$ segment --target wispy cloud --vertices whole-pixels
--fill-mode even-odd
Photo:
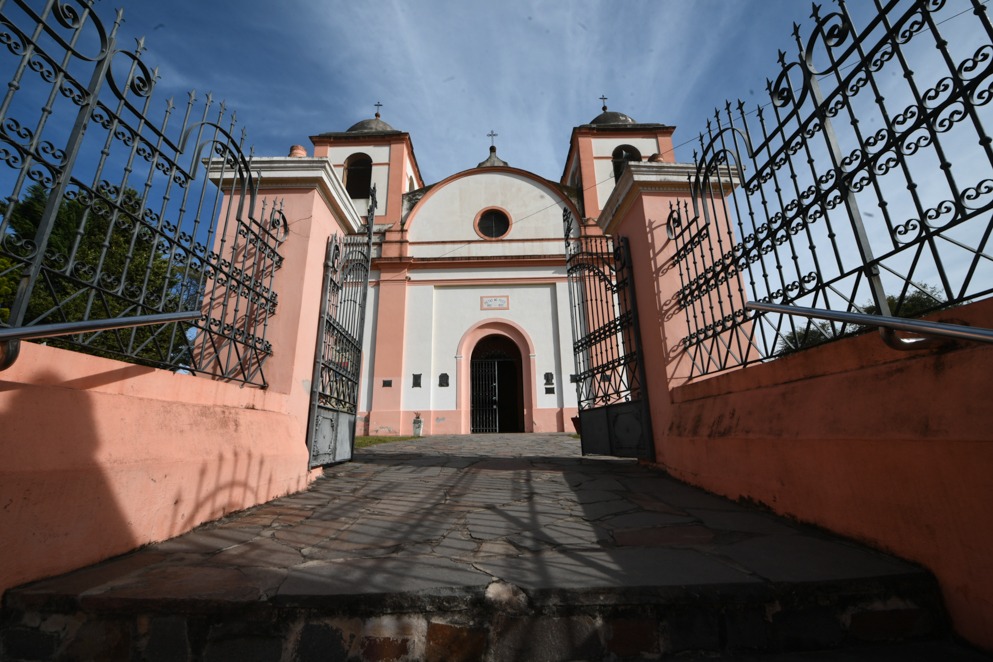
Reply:
[[[790,33],[793,20],[810,26],[808,4],[792,0],[628,0],[623,2],[523,0],[488,2],[468,0],[382,0],[376,3],[248,0],[130,0],[123,34],[148,34],[149,61],[160,65],[163,89],[211,89],[237,110],[260,154],[285,154],[289,146],[320,132],[341,130],[373,114],[375,101],[383,102],[383,120],[410,133],[424,177],[433,182],[476,164],[486,156],[489,130],[497,131],[499,154],[512,164],[556,180],[561,174],[572,128],[598,115],[600,94],[609,96],[608,105],[641,121],[677,125],[677,143],[690,141],[725,98],[740,98],[755,105],[765,100],[765,77],[775,77],[777,49],[796,50]],[[692,147],[677,148],[678,159],[689,160]],[[871,9],[868,2],[851,4],[862,12]]]

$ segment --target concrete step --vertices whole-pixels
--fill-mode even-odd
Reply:
[[[526,591],[498,581],[482,589],[427,590],[414,594],[276,596],[264,601],[240,599],[246,595],[245,584],[231,584],[226,599],[176,599],[83,592],[75,596],[28,587],[8,593],[4,609],[2,660],[102,659],[177,660],[591,660],[683,658],[749,659],[759,653],[781,654],[754,659],[784,660],[871,659],[886,652],[890,659],[945,659],[897,656],[898,651],[944,652],[946,631],[933,583],[923,575],[895,575],[885,579],[803,585],[788,583],[777,586],[695,585],[616,590],[601,589]],[[876,648],[894,641],[914,641],[916,647]],[[974,660],[963,651],[959,659]]]
[[[633,462],[578,457],[569,439],[547,436],[524,443],[510,439],[438,439],[388,445],[360,453],[354,462],[331,469],[306,492],[276,500],[114,560],[5,592],[0,620],[0,660],[282,660],[487,660],[768,659],[867,659],[893,651],[944,657],[949,631],[938,587],[930,574],[915,565],[682,484]]]
[[[694,658],[714,662],[893,662],[989,662],[991,657],[957,641],[925,641],[910,643],[884,644],[853,648],[803,652],[770,653],[766,654],[746,654],[714,657],[708,656]],[[695,660],[691,657],[682,659]]]
[[[538,581],[522,587],[499,579],[478,585],[461,584],[448,567],[413,557],[403,559],[407,572],[418,577],[421,588],[406,590],[411,581],[396,579],[397,591],[362,592],[354,580],[326,575],[327,565],[313,566],[312,576],[288,581],[285,574],[257,567],[226,568],[188,564],[147,551],[7,592],[4,601],[0,660],[235,660],[608,660],[686,657],[697,659],[748,659],[758,653],[798,653],[754,659],[786,660],[873,659],[945,659],[947,629],[937,588],[930,575],[918,570],[849,579],[745,583],[695,581],[693,567],[663,550],[620,550],[598,557],[588,551],[574,568],[616,565],[645,576],[640,586],[541,587]],[[566,584],[559,575],[570,559],[547,553],[543,564],[548,584]],[[398,576],[397,567],[384,560],[366,564],[359,574],[370,579],[379,573]],[[687,581],[662,583],[656,563],[668,566]],[[875,648],[896,641],[924,642],[913,648]],[[266,594],[263,586],[275,586],[277,575],[283,578],[277,589]],[[899,657],[899,651],[912,651],[921,657]],[[954,659],[971,660],[966,651]]]

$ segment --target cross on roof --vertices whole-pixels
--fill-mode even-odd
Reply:
[[[491,146],[495,146],[495,138],[499,135],[492,130],[486,136],[491,138]]]
[[[606,112],[607,108],[606,102],[608,98],[606,96],[602,95],[602,96],[598,98],[602,101],[603,105],[603,106],[602,110]]]
[[[378,101],[373,105],[377,108],[375,115],[378,119],[380,116],[380,111],[379,113],[380,108],[384,105],[380,102]]]

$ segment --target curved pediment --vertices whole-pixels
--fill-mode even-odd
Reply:
[[[468,170],[454,175],[431,187],[415,205],[406,219],[407,239],[411,244],[411,255],[417,257],[469,257],[491,255],[540,255],[559,254],[563,252],[563,209],[568,209],[578,215],[573,203],[558,186],[526,171],[508,167],[488,167]]]

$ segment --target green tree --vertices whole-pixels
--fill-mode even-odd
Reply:
[[[144,220],[140,196],[135,190],[127,188],[122,191],[104,189],[98,195],[67,197],[61,203],[47,244],[44,267],[33,289],[24,320],[29,325],[74,321],[123,318],[150,313],[195,310],[200,307],[200,273],[187,253],[177,250]],[[135,327],[89,334],[81,339],[70,337],[53,339],[50,344],[72,347],[100,355],[114,356],[152,365],[167,365],[176,361],[188,363],[182,356],[188,352],[186,335],[189,325]],[[48,192],[39,185],[33,185],[24,197],[13,206],[8,220],[13,239],[34,239],[48,200]],[[17,280],[16,269],[13,277],[0,280],[0,315],[9,316]],[[0,274],[6,269],[0,262]]]
[[[783,356],[804,349],[818,345],[832,339],[836,336],[829,322],[798,318],[799,325],[792,331],[787,332],[781,335],[776,346],[776,355]]]
[[[889,309],[894,316],[906,318],[916,317],[945,306],[946,301],[940,288],[928,284],[920,285],[913,284],[901,303],[895,295],[888,295],[886,298]],[[879,307],[872,302],[863,306],[863,310],[868,314],[879,314]]]
[[[16,268],[18,264],[15,260],[0,253],[0,323],[5,323],[9,319],[14,297],[16,293],[19,279],[19,270]]]
[[[855,335],[871,328],[863,325],[848,324],[844,334],[835,333],[829,321],[817,320],[806,320],[794,330],[781,335],[776,346],[776,355],[784,355],[818,345],[841,336]],[[889,309],[894,316],[908,318],[915,317],[945,306],[946,300],[937,286],[915,284],[901,302],[893,294],[886,297]],[[863,305],[860,311],[870,315],[879,315],[879,307],[871,302]]]

